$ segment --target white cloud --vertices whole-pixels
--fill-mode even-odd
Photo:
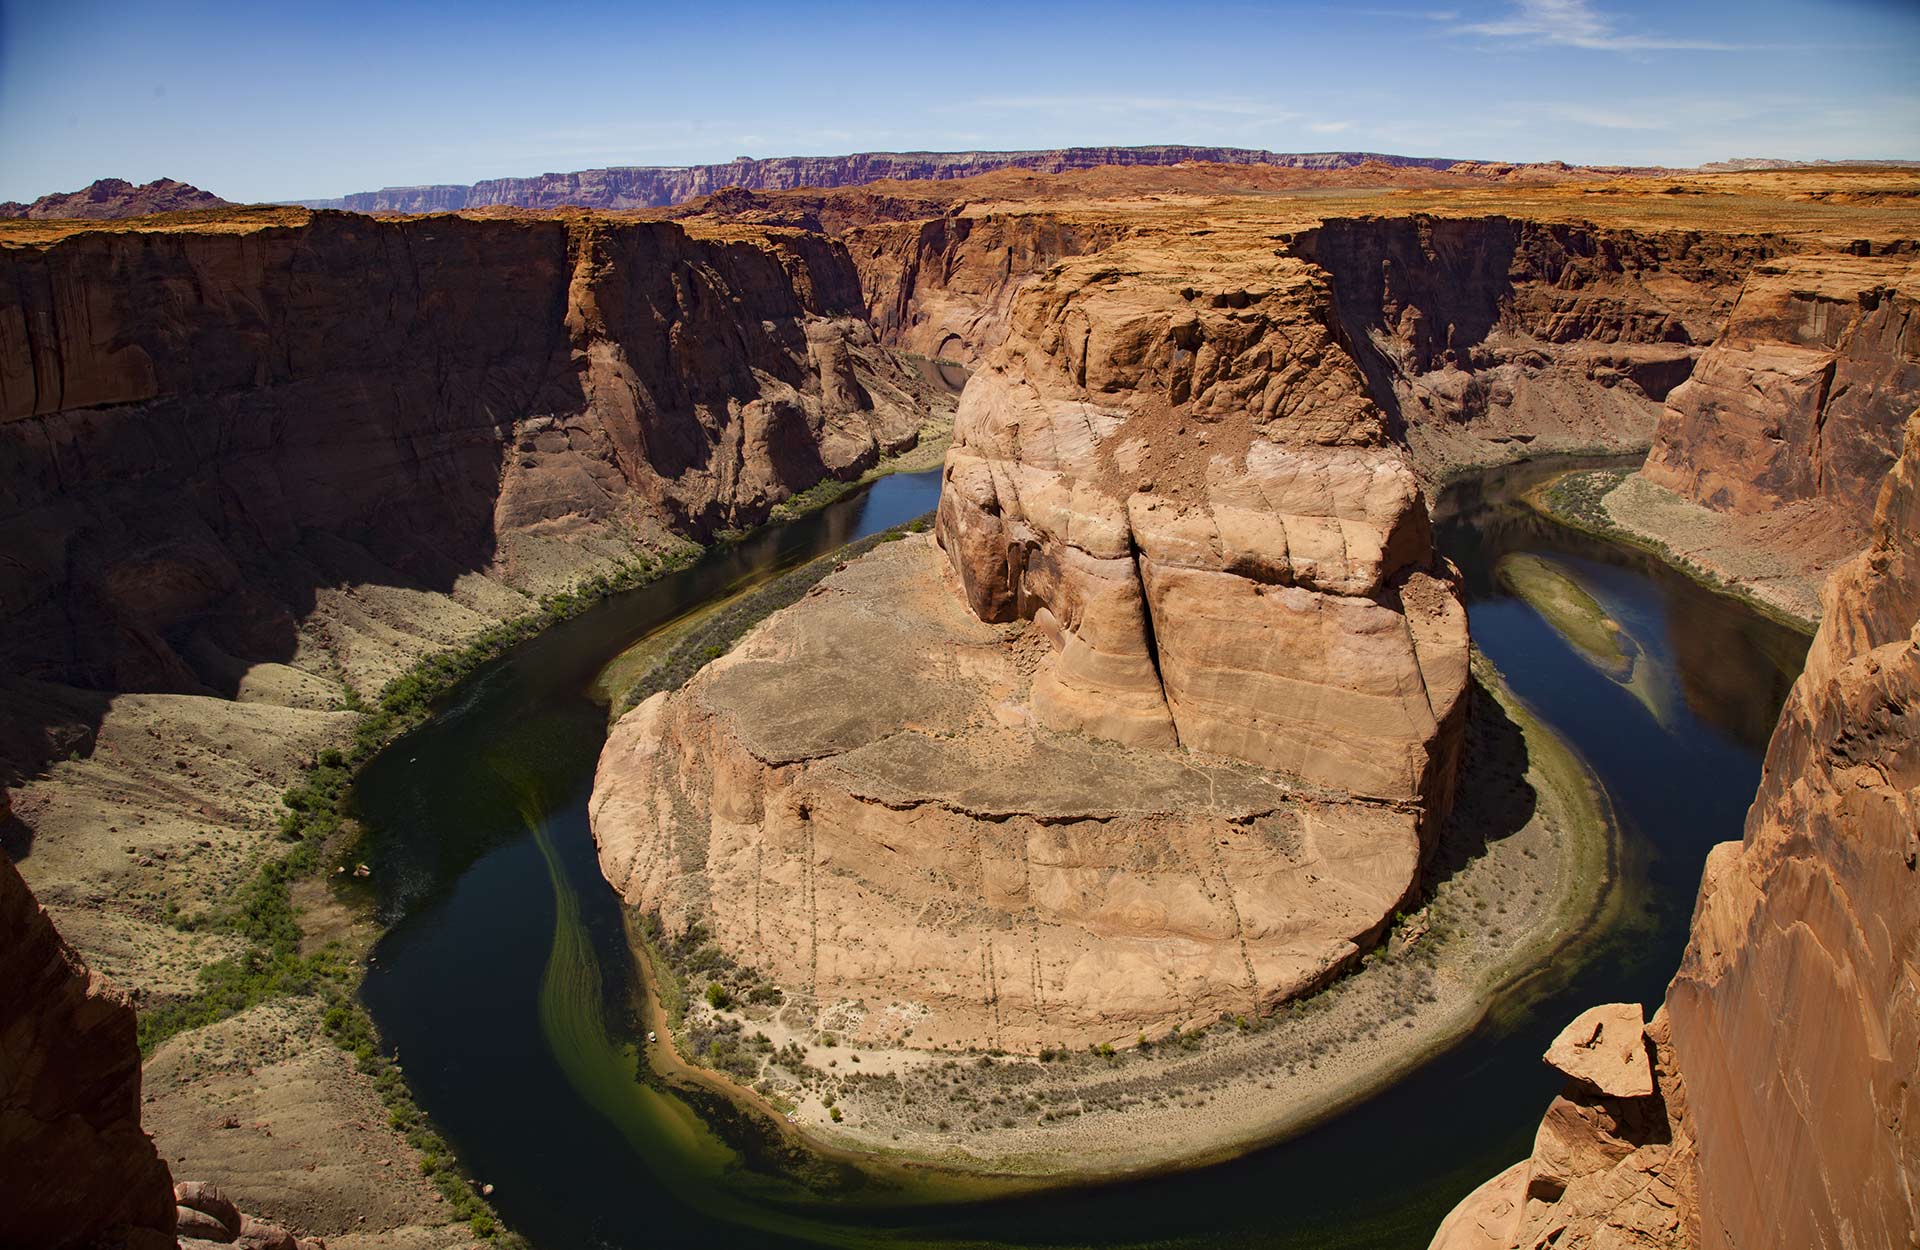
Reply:
[[[1614,18],[1595,9],[1589,0],[1519,0],[1506,16],[1489,21],[1464,24],[1455,29],[1461,33],[1523,42],[1613,52],[1663,51],[1670,50],[1721,51],[1753,50],[1755,45],[1719,41],[1669,37],[1655,33],[1622,29]]]

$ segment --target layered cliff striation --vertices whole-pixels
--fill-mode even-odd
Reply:
[[[1920,1227],[1920,1111],[1913,1085],[1913,1056],[1920,1051],[1920,1003],[1912,977],[1920,952],[1920,537],[1920,412],[1904,423],[1904,450],[1880,489],[1869,547],[1828,582],[1824,618],[1774,735],[1742,841],[1716,847],[1706,866],[1684,959],[1642,1044],[1653,1060],[1651,1092],[1604,1089],[1577,1068],[1540,1129],[1532,1157],[1466,1198],[1436,1239],[1436,1247],[1640,1245],[1723,1247],[1904,1245]]]
[[[1337,293],[1341,325],[1381,402],[1388,407],[1425,470],[1440,476],[1457,467],[1546,452],[1639,450],[1649,444],[1669,394],[1688,379],[1706,346],[1714,342],[1746,274],[1755,264],[1793,246],[1778,237],[1679,230],[1633,230],[1501,216],[1452,217],[1415,213],[1396,217],[1336,218],[1294,237],[1292,247],[1327,270]]]
[[[674,167],[620,167],[458,184],[390,188],[304,202],[307,206],[363,212],[443,212],[497,205],[533,208],[580,207],[615,209],[669,206],[731,187],[758,190],[847,187],[887,180],[942,181],[965,178],[1004,168],[1056,173],[1106,166],[1164,166],[1198,162],[1322,170],[1349,169],[1369,162],[1395,168],[1440,170],[1455,164],[1452,160],[1354,152],[1282,153],[1242,148],[1163,145],[1140,147],[1089,147],[1026,151],[864,153],[818,157],[741,158],[721,164]]]
[[[844,247],[806,232],[726,228],[693,235],[675,224],[574,219],[389,221],[321,213],[300,226],[84,233],[0,251],[0,284],[14,294],[0,310],[0,534],[13,557],[0,573],[1,654],[14,672],[108,689],[232,692],[232,671],[281,662],[371,689],[403,664],[377,622],[320,629],[333,586],[373,585],[447,594],[481,621],[581,575],[680,539],[756,522],[776,503],[828,476],[849,477],[915,442],[926,407],[915,375],[878,346],[864,320],[858,275]],[[422,643],[446,645],[457,621]]]
[[[1820,588],[1832,570],[1867,544],[1878,489],[1899,452],[1903,421],[1920,399],[1920,287],[1911,246],[1862,242],[1841,253],[1781,257],[1758,264],[1746,275],[1721,333],[1667,398],[1644,467],[1605,496],[1601,507],[1608,522],[1667,551],[1685,565],[1810,625],[1820,616]]]
[[[946,468],[936,536],[882,546],[761,626],[677,693],[656,695],[617,723],[602,758],[591,809],[603,870],[629,903],[675,934],[699,925],[732,957],[778,985],[808,1028],[862,1003],[856,1035],[881,1046],[1015,1048],[1114,1043],[1268,1008],[1322,984],[1373,943],[1408,895],[1452,786],[1467,678],[1466,621],[1450,571],[1433,556],[1424,503],[1411,469],[1331,329],[1331,294],[1309,265],[1235,242],[1201,258],[1143,245],[1058,264],[1014,296],[1008,336],[967,384]]]

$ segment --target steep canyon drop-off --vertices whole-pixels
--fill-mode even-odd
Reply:
[[[860,812],[870,835],[925,809],[940,871],[980,887],[979,930],[1024,917],[1040,989],[1023,999],[1021,967],[955,965],[951,1040],[1115,1036],[1114,1023],[1191,1019],[1305,987],[1365,942],[1411,881],[1425,810],[1443,802],[1464,635],[1444,569],[1433,563],[1416,473],[1540,450],[1655,444],[1688,507],[1738,509],[1742,491],[1695,483],[1757,480],[1862,506],[1896,447],[1894,397],[1914,384],[1908,260],[1881,229],[1856,257],[1819,232],[1677,225],[1665,199],[1651,224],[1419,213],[1337,216],[1254,200],[1176,209],[851,211],[835,239],[750,219],[819,210],[816,197],[735,200],[681,226],[596,217],[380,220],[333,214],[65,235],[0,251],[0,461],[4,658],[11,673],[5,749],[10,784],[88,742],[107,710],[64,689],[174,691],[306,706],[312,743],[345,681],[364,691],[586,572],[764,516],[773,504],[824,476],[851,476],[916,437],[926,398],[881,341],[982,363],[965,402],[939,527],[945,555],[914,539],[837,577],[793,615],[911,605],[947,631],[873,640],[875,661],[927,654],[947,682],[907,670],[904,700],[825,750],[740,751],[754,664],[773,674],[822,633],[765,631],[652,713],[651,743],[624,721],[608,751],[683,751],[697,783],[719,760],[763,807],[673,814],[688,854],[608,862],[629,895],[709,905],[685,884],[745,862],[745,831]],[[1779,473],[1757,474],[1716,438],[1741,345],[1773,341],[1828,353],[1855,388],[1798,386],[1790,412],[1859,429],[1850,460],[1802,472],[1793,437]],[[1766,960],[1700,968],[1726,1069],[1711,1077],[1677,1044],[1690,1089],[1722,1088],[1732,1108],[1768,1099],[1769,1021],[1809,988]],[[59,878],[97,826],[53,821],[37,781],[20,807],[42,840],[25,874],[83,924],[84,899],[143,879],[141,868]],[[874,942],[792,942],[817,990],[873,976],[882,941],[912,954],[917,924],[879,909]],[[1118,791],[1045,793],[1063,763],[1137,784],[1180,742],[1220,758],[1166,774],[1155,808],[1101,811]],[[197,863],[191,850],[148,875],[236,884],[272,849],[266,825],[234,815],[235,862]],[[1782,803],[1855,767],[1818,748],[1790,757],[1775,743]],[[1186,990],[1114,995],[1141,979],[1112,955],[1171,948]],[[1768,291],[1771,272],[1808,297],[1788,319],[1728,314]],[[825,838],[794,857],[813,896],[842,882]],[[977,833],[1024,820],[1040,853],[996,860]],[[1133,893],[1140,849],[1169,857],[1176,895]],[[1720,856],[1709,881],[1712,908],[1755,909]],[[1897,1132],[1895,1152],[1861,1159],[1874,1177],[1914,1175]],[[1906,1054],[1868,1026],[1838,1054]],[[1047,959],[1082,970],[1073,994],[1049,998]],[[1828,617],[1882,620],[1842,584]],[[990,760],[957,790],[942,749]],[[1072,760],[1000,752],[1013,740],[1061,744]],[[192,785],[169,783],[135,802],[198,804]],[[1739,1158],[1696,1114],[1701,1157]],[[1033,899],[1079,916],[1040,932]],[[1896,527],[1882,564],[1911,585]],[[1053,885],[1010,875],[1019,861],[1057,871]],[[159,923],[157,906],[122,901],[130,922]],[[1768,902],[1820,910],[1810,888]],[[1682,1029],[1684,970],[1667,1016]],[[1285,701],[1258,693],[1303,673]]]

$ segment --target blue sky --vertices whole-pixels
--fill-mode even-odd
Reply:
[[[1172,142],[1309,150],[1354,149],[1462,157],[1685,164],[1734,156],[1920,158],[1920,0],[1668,0],[1524,0],[1294,4],[995,3],[905,4],[704,3],[541,6],[529,3],[104,4],[86,0],[0,0],[0,199],[26,199],[107,176],[180,178],[237,201],[317,197],[396,184],[452,182],[617,164],[686,164],[755,156],[908,149],[1020,148]]]

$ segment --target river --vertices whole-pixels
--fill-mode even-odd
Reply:
[[[750,1117],[652,1076],[635,1058],[636,986],[616,899],[599,875],[585,811],[607,713],[591,692],[596,674],[621,651],[689,611],[769,574],[928,511],[938,499],[939,472],[891,476],[806,518],[766,530],[546,632],[464,682],[430,721],[370,762],[354,792],[387,933],[376,949],[362,995],[418,1098],[510,1224],[543,1250],[598,1247],[867,1245],[1423,1247],[1443,1214],[1473,1186],[1523,1156],[1559,1080],[1538,1058],[1556,1032],[1581,1008],[1612,1000],[1657,1005],[1682,949],[1702,863],[1714,842],[1739,836],[1769,732],[1808,642],[1634,551],[1557,526],[1509,500],[1544,466],[1483,474],[1447,490],[1436,508],[1438,541],[1465,574],[1472,635],[1522,700],[1581,753],[1606,786],[1621,822],[1628,904],[1608,927],[1566,953],[1549,988],[1519,995],[1463,1042],[1368,1100],[1302,1136],[1205,1169],[1011,1197],[974,1197],[794,1151]],[[1492,574],[1498,559],[1515,551],[1541,556],[1578,583],[1633,642],[1643,678],[1631,689],[1594,666]]]

